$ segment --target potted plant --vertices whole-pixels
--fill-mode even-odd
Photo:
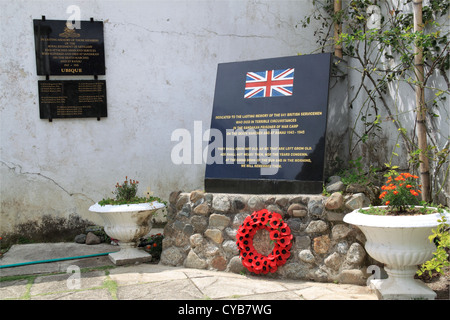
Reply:
[[[137,245],[140,238],[146,236],[150,231],[152,227],[151,216],[155,214],[157,210],[165,207],[166,203],[157,197],[137,197],[138,182],[127,177],[121,186],[118,182],[114,192],[115,198],[107,198],[91,206],[89,210],[98,214],[102,219],[104,223],[104,230],[110,237],[119,241],[120,251],[108,255],[114,264],[119,265],[134,263],[149,262],[152,258],[150,254],[138,248]]]
[[[428,241],[432,232],[439,224],[442,217],[448,220],[449,214],[445,210],[421,205],[419,200],[420,186],[416,181],[419,177],[408,173],[401,173],[394,178],[390,175],[383,188],[379,198],[384,202],[384,206],[370,207],[355,210],[344,217],[344,222],[357,226],[364,234],[367,240],[365,246],[367,253],[376,260],[385,264],[385,270],[388,275],[388,279],[377,279],[371,280],[371,287],[376,290],[378,296],[382,299],[434,299],[437,294],[419,280],[413,278],[419,266],[431,258],[436,248],[433,242]]]

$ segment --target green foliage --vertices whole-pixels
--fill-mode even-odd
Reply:
[[[152,261],[157,260],[159,260],[161,255],[162,249],[162,242],[164,238],[164,236],[160,233],[159,233],[142,240],[139,246],[143,246],[145,251],[149,252],[152,256]]]
[[[106,233],[103,226],[90,226],[85,229],[85,231],[86,233],[91,232],[100,238],[101,242],[104,243],[110,243],[111,241],[111,239]]]
[[[363,185],[367,185],[372,184],[378,169],[371,166],[368,171],[365,170],[361,161],[362,157],[357,158],[349,161],[349,168],[346,169],[339,172],[338,174],[341,178],[341,180],[345,185],[349,185],[355,183]]]
[[[420,276],[426,272],[431,276],[433,271],[436,271],[444,275],[444,268],[448,267],[450,266],[448,250],[450,249],[450,239],[449,228],[450,226],[447,221],[445,216],[441,215],[437,229],[433,230],[433,234],[429,236],[430,242],[434,242],[436,245],[436,250],[433,254],[433,258],[423,264],[416,273]]]
[[[378,145],[374,142],[384,137],[383,127],[394,124],[402,141],[402,145],[409,156],[408,169],[412,171],[420,165],[419,155],[425,151],[433,170],[434,178],[432,184],[435,200],[447,183],[450,169],[448,162],[450,151],[449,144],[438,143],[437,139],[429,138],[428,150],[420,150],[414,130],[405,130],[411,126],[401,124],[402,119],[414,117],[415,108],[406,109],[397,104],[397,97],[410,95],[414,96],[414,88],[421,85],[426,91],[426,109],[429,137],[441,136],[448,139],[448,134],[439,132],[439,125],[436,121],[440,113],[438,109],[448,104],[447,100],[450,94],[450,81],[448,75],[450,67],[450,30],[439,25],[438,21],[444,20],[448,17],[450,6],[449,1],[431,0],[423,3],[422,13],[423,17],[423,31],[415,31],[413,23],[413,0],[388,1],[355,0],[343,1],[342,11],[334,12],[333,0],[313,0],[314,10],[300,22],[300,26],[305,28],[314,23],[317,27],[314,34],[322,52],[331,52],[334,44],[334,23],[342,24],[342,29],[337,44],[342,46],[344,57],[349,63],[353,75],[357,71],[361,76],[359,82],[354,82],[350,92],[354,95],[349,97],[350,108],[355,109],[356,118],[350,129],[350,158],[360,148],[365,150],[366,154],[379,154]],[[416,46],[423,51],[424,79],[420,84],[416,79],[414,60]],[[381,11],[379,28],[368,28],[368,21],[376,15],[368,10],[370,5],[378,5]],[[348,172],[350,181],[357,181],[364,177],[356,166]]]
[[[147,197],[140,197],[136,196],[138,188],[139,181],[138,181],[126,178],[122,185],[116,182],[115,191],[112,193],[116,195],[115,199],[110,198],[104,199],[98,202],[100,206],[109,205],[117,205],[139,203],[143,203],[156,201],[160,203],[167,204],[167,203],[158,197],[149,196]]]
[[[405,207],[405,211],[401,212],[395,211],[388,207],[388,208],[377,206],[369,206],[369,208],[365,209],[360,209],[360,212],[364,214],[373,215],[379,215],[383,216],[390,215],[423,215],[436,213],[436,208],[425,205],[421,207],[420,207],[412,205],[411,206],[407,206]]]

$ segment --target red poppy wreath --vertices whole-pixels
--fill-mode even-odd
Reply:
[[[237,245],[240,252],[240,256],[242,263],[248,270],[257,274],[264,273],[262,274],[272,273],[276,271],[278,267],[284,265],[289,257],[293,237],[289,227],[283,220],[280,214],[275,212],[269,212],[267,208],[253,213],[245,219],[243,223],[239,228],[237,232]],[[256,232],[262,229],[268,230],[270,234],[270,238],[274,243],[274,247],[271,253],[267,256],[261,254],[256,251],[253,245],[253,238]]]

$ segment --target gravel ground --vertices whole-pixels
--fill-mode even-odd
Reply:
[[[426,285],[434,291],[435,291],[437,295],[436,300],[450,300],[450,266],[444,270],[444,274],[434,273],[431,278],[428,274],[418,277],[423,281],[424,281]]]

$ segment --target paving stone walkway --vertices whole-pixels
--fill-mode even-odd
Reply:
[[[345,285],[287,280],[263,279],[257,276],[248,276],[222,272],[165,266],[157,264],[141,264],[133,266],[111,267],[102,267],[89,271],[43,275],[39,274],[24,276],[18,278],[0,282],[0,299],[53,300],[210,300],[307,300],[377,300],[376,295],[366,287],[351,285]]]
[[[377,300],[376,294],[367,287],[347,284],[321,283],[305,281],[274,279],[264,276],[234,274],[234,273],[168,266],[160,264],[146,263],[128,266],[115,266],[105,253],[119,250],[118,246],[104,245],[89,246],[71,243],[53,243],[47,244],[14,245],[0,260],[0,296],[0,300],[184,300],[188,301],[225,300],[354,300]],[[101,256],[17,266],[19,264],[50,259],[87,255],[102,254]]]

